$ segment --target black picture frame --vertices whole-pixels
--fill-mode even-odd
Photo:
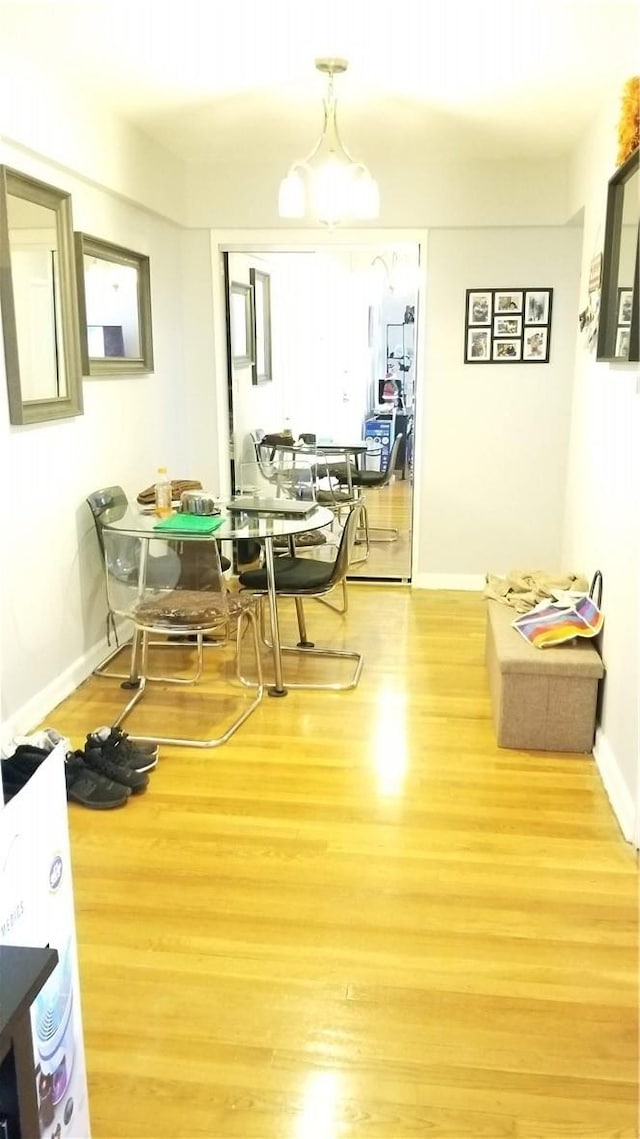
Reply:
[[[596,353],[596,360],[619,364],[636,363],[640,360],[640,306],[639,302],[640,248],[640,149],[636,149],[614,173],[608,182],[602,274],[602,285]],[[632,291],[631,310],[629,324],[619,322],[620,289]],[[621,352],[621,340],[624,340],[626,355]]]
[[[271,308],[270,275],[254,268],[250,268],[250,279],[252,295],[254,357],[252,363],[252,384],[257,385],[272,382],[271,323]]]
[[[464,362],[471,364],[530,364],[549,363],[553,288],[519,287],[515,288],[483,288],[467,289],[465,296],[465,327]]]

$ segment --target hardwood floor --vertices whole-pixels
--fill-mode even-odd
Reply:
[[[484,610],[478,595],[353,585],[346,619],[313,602],[307,605],[309,631],[318,640],[362,648],[366,663],[358,689],[341,694],[296,691],[264,703],[227,745],[210,752],[164,748],[147,792],[120,810],[102,813],[69,807],[93,1139],[428,1139],[634,1139],[638,1121],[638,937],[636,856],[620,835],[591,757],[501,750],[495,747],[483,659]],[[112,720],[123,694],[113,683],[92,677],[46,720],[80,746],[87,731]],[[193,694],[164,690],[124,726],[129,730],[161,714],[181,724]]]
[[[399,532],[396,541],[371,541],[369,555],[364,563],[351,565],[349,577],[388,579],[409,582],[411,574],[411,537],[412,483],[410,478],[401,479],[397,474],[390,484],[381,488],[365,490],[365,495],[370,527],[395,527]]]

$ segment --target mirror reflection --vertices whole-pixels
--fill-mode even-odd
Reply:
[[[349,576],[378,580],[411,580],[412,458],[416,371],[419,262],[418,245],[409,243],[397,248],[370,247],[285,251],[231,251],[227,255],[228,313],[231,321],[234,291],[260,274],[270,279],[270,311],[271,383],[254,385],[248,360],[231,355],[228,383],[232,480],[240,486],[242,472],[259,466],[262,474],[278,456],[268,444],[259,447],[260,438],[290,432],[294,440],[316,448],[318,471],[329,465],[328,484],[319,479],[316,492],[325,496],[340,486],[348,455],[368,477],[359,485],[366,500],[370,542],[359,541]],[[314,557],[329,557],[341,520],[337,513],[335,527],[324,546],[314,546]]]
[[[0,277],[0,301],[11,423],[19,425],[82,413],[81,369],[70,195],[6,167],[0,167],[0,247],[2,251],[2,273]]]
[[[55,210],[8,194],[7,200],[8,231],[14,296],[16,331],[20,361],[22,396],[24,402],[65,396],[67,391],[63,341],[55,314],[60,308],[59,268]]]
[[[153,371],[149,261],[148,257],[83,234],[76,235],[84,370],[89,375],[127,374]]]
[[[637,362],[640,357],[639,343],[638,288],[640,226],[640,185],[639,152],[637,149],[613,175],[608,186],[602,281],[602,292],[597,347],[597,359],[618,362]]]

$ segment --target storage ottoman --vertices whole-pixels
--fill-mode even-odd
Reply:
[[[593,745],[598,681],[602,678],[605,669],[593,642],[580,638],[567,644],[540,649],[529,644],[510,624],[517,615],[514,608],[489,599],[487,605],[486,659],[497,743],[500,747],[571,752],[590,752]]]

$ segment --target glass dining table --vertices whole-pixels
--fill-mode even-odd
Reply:
[[[298,456],[310,465],[314,464],[319,467],[324,463],[326,468],[326,474],[330,475],[332,461],[339,461],[340,468],[344,468],[345,476],[345,482],[351,493],[351,459],[353,459],[357,468],[362,456],[366,455],[370,448],[366,440],[359,440],[345,443],[335,442],[322,442],[318,440],[314,443],[308,443],[298,442],[286,443],[279,441],[275,443],[262,441],[260,445],[266,450],[270,450],[273,456],[276,452],[285,455]]]
[[[248,539],[259,543],[264,549],[274,675],[274,683],[267,690],[271,696],[285,696],[287,691],[283,683],[281,649],[274,566],[274,539],[286,537],[295,541],[295,534],[320,529],[331,524],[333,515],[327,507],[315,506],[305,515],[288,514],[283,500],[283,509],[261,514],[258,501],[249,513],[221,506],[219,525],[210,534],[173,529],[170,533],[155,529],[158,519],[154,512],[129,505],[120,517],[112,517],[104,521],[104,527],[131,536],[150,540],[193,541],[213,541],[222,542]],[[137,685],[139,664],[136,638],[134,638],[128,687]]]

